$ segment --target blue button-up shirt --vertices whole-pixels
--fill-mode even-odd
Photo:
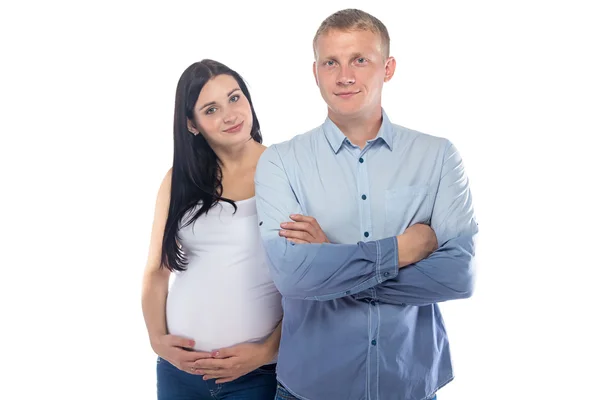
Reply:
[[[314,130],[268,148],[260,159],[255,176],[257,205],[260,227],[273,279],[283,298],[284,317],[277,371],[279,381],[298,398],[314,400],[419,400],[431,398],[439,388],[454,379],[446,331],[437,303],[471,296],[473,285],[474,238],[478,230],[474,215],[468,181],[460,155],[449,140],[420,133],[391,123],[384,111],[382,125],[376,137],[361,148],[351,143],[330,119]],[[397,236],[416,223],[429,223],[438,237],[439,249],[422,261],[399,269]],[[290,221],[289,216],[295,213],[315,217],[332,244],[294,244],[279,236],[280,223]]]

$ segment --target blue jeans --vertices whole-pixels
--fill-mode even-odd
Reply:
[[[275,398],[275,400],[299,400],[298,398],[294,396],[286,389],[281,384],[277,383],[277,390]],[[438,398],[435,396],[430,400],[435,400]]]
[[[205,381],[201,375],[190,374],[177,368],[162,358],[158,358],[157,365],[157,400],[269,400],[274,398],[277,386],[275,364],[261,367],[231,382],[216,384],[214,379]]]

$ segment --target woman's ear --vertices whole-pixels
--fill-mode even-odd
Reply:
[[[197,134],[198,136],[199,132],[192,121],[188,118],[187,121],[187,128],[189,132],[196,136]]]

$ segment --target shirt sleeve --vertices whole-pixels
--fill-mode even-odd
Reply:
[[[448,142],[444,157],[439,186],[435,199],[432,213],[431,226],[437,237],[439,248],[426,259],[400,269],[398,274],[392,279],[383,282],[375,288],[378,300],[394,304],[425,305],[472,296],[474,281],[474,262],[476,238],[479,230],[475,217],[469,184],[461,156],[453,144]]]

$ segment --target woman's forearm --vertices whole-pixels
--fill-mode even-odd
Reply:
[[[166,300],[168,292],[168,284],[169,276],[163,270],[146,273],[144,277],[142,293],[142,310],[150,341],[153,348],[159,337],[167,334],[166,317]]]
[[[275,329],[267,339],[263,343],[267,352],[267,358],[270,360],[276,357],[278,353],[280,340],[281,338],[282,321],[281,320]]]

